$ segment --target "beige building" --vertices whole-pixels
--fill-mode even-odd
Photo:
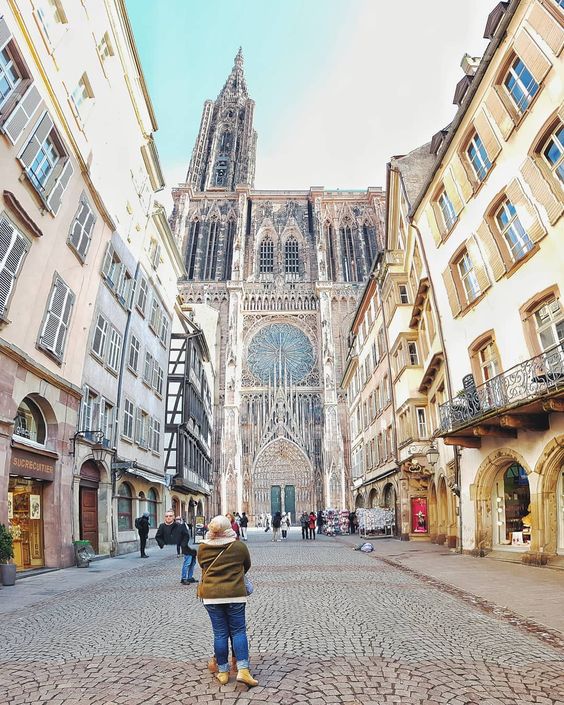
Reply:
[[[18,568],[57,567],[73,563],[73,539],[89,538],[99,553],[118,552],[120,544],[133,546],[132,516],[148,507],[158,517],[166,497],[161,435],[164,428],[164,398],[171,311],[182,264],[162,210],[152,200],[163,183],[152,134],[157,127],[140,66],[124,3],[62,3],[57,0],[23,0],[3,5],[0,17],[0,169],[2,188],[0,212],[0,520],[12,528]],[[135,335],[141,344],[136,354],[132,341]],[[127,497],[121,488],[127,484],[132,493]],[[145,374],[148,352],[151,370]]]
[[[434,137],[435,165],[410,213],[420,231],[439,308],[447,362],[452,383],[435,421],[443,442],[460,449],[463,548],[478,553],[497,551],[538,565],[564,553],[564,349],[564,314],[562,303],[564,280],[564,256],[562,252],[564,197],[564,72],[562,54],[564,39],[562,3],[552,0],[515,0],[497,5],[487,20],[485,36],[491,40],[482,60],[464,59],[465,75],[456,88],[455,101],[460,106],[451,126]]]

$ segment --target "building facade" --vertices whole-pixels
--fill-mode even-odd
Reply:
[[[460,107],[451,126],[434,137],[435,165],[410,213],[421,234],[428,260],[430,278],[436,292],[451,383],[437,420],[437,434],[460,454],[460,474],[463,549],[482,555],[491,551],[539,565],[564,553],[563,357],[564,317],[562,302],[564,263],[561,246],[564,205],[564,148],[563,75],[564,17],[562,4],[553,0],[518,0],[497,5],[488,18],[485,35],[491,41],[481,61],[464,61],[465,75],[457,87],[455,98]]]
[[[305,191],[262,191],[254,189],[256,137],[253,127],[254,104],[248,94],[243,71],[243,57],[239,51],[234,67],[216,101],[206,101],[186,183],[173,190],[174,208],[170,223],[183,248],[187,275],[179,290],[185,305],[204,304],[218,310],[220,334],[216,363],[218,392],[214,411],[215,429],[212,456],[217,472],[218,510],[245,511],[252,517],[279,509],[293,514],[329,506],[346,507],[350,468],[343,448],[348,441],[345,400],[338,387],[347,351],[346,337],[362,285],[382,241],[383,194],[379,188],[360,192],[330,192],[318,187]]]

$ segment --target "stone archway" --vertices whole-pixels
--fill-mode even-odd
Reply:
[[[531,497],[532,521],[532,528],[537,527],[537,531],[532,532],[531,552],[542,554],[545,562],[546,558],[558,554],[564,555],[564,434],[554,438],[546,445],[535,466],[535,471],[539,476],[539,485],[537,494],[535,498]]]
[[[359,492],[356,497],[355,502],[355,509],[364,508],[365,506],[365,499],[364,495],[360,492]]]
[[[263,513],[271,513],[273,508],[278,509],[279,502],[281,511],[288,511],[292,513],[292,521],[303,512],[316,511],[316,498],[315,475],[310,461],[302,449],[286,438],[278,438],[267,445],[257,457],[253,466],[251,496],[253,514],[257,516]]]
[[[437,537],[439,532],[438,523],[437,493],[434,481],[432,481],[429,488],[428,501],[429,528],[430,540],[433,542],[437,542]]]
[[[437,535],[436,542],[440,545],[444,544],[447,538],[449,522],[448,511],[448,494],[444,475],[439,480],[437,495]]]
[[[370,508],[374,508],[378,507],[378,492],[376,488],[372,488],[370,492],[368,501],[368,505]]]

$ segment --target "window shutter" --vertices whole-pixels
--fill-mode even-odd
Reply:
[[[448,299],[453,316],[455,317],[461,312],[461,307],[456,288],[450,267],[448,267],[442,274],[447,294]]]
[[[0,317],[4,316],[9,298],[19,269],[29,245],[28,240],[17,232],[17,231],[6,218],[0,218]]]
[[[470,236],[467,241],[466,246],[475,271],[478,284],[480,288],[480,293],[482,293],[488,289],[490,285],[490,281],[487,272],[479,246],[475,236]]]
[[[69,158],[67,158],[64,163],[62,170],[55,184],[50,191],[46,189],[48,194],[47,199],[47,203],[49,207],[54,214],[57,214],[60,207],[63,195],[73,173],[73,168]]]
[[[36,85],[32,83],[17,104],[11,111],[2,126],[2,130],[14,145],[22,134],[27,125],[40,106],[44,105]]]
[[[564,202],[562,198],[555,196],[540,170],[531,157],[529,156],[521,168],[521,172],[530,188],[534,197],[543,207],[546,211],[548,216],[549,221],[552,225],[559,219],[564,209]]]
[[[135,439],[134,439],[136,443],[140,443],[142,439],[142,413],[140,408],[135,409]]]
[[[483,110],[481,110],[474,116],[474,124],[479,136],[483,143],[489,159],[493,163],[501,150],[501,146]]]
[[[437,223],[436,217],[433,208],[431,204],[429,204],[425,211],[429,227],[431,231],[435,243],[438,247],[442,241],[442,239]]]
[[[462,211],[464,204],[459,194],[458,189],[450,169],[445,170],[443,178],[445,189],[457,215]]]
[[[465,159],[456,155],[452,157],[451,166],[453,177],[460,187],[463,199],[468,202],[472,196],[474,191],[472,184],[472,177],[467,170],[470,166],[467,167]]]
[[[0,50],[4,47],[11,38],[11,34],[6,22],[3,17],[0,17]]]
[[[102,273],[105,277],[109,277],[109,274],[111,269],[113,258],[114,249],[110,242],[108,243],[108,247],[105,255],[102,267]]]
[[[559,55],[564,44],[564,30],[557,20],[553,17],[539,4],[535,2],[528,17],[528,21],[533,28],[552,50],[557,57]]]
[[[488,92],[486,97],[485,104],[497,125],[504,139],[507,140],[515,127],[515,124],[511,116],[500,97],[496,87],[492,86]]]
[[[88,250],[94,225],[96,221],[96,217],[93,212],[84,194],[80,199],[80,205],[73,221],[69,235],[69,241],[82,258],[84,259]]]
[[[32,136],[19,158],[26,169],[30,167],[39,149],[50,132],[53,127],[53,123],[48,113],[45,113],[41,119]]]
[[[494,237],[487,222],[483,220],[477,230],[478,235],[483,246],[487,262],[491,269],[495,281],[497,281],[506,273],[506,265],[501,255]]]
[[[506,186],[507,196],[516,208],[521,223],[532,241],[537,242],[546,235],[546,231],[540,219],[536,210],[527,197],[520,182],[515,179]]]
[[[47,311],[45,320],[40,338],[41,345],[52,352],[58,357],[62,356],[64,349],[66,334],[70,320],[70,316],[74,300],[74,296],[69,287],[57,276],[54,284]]]
[[[514,46],[515,51],[525,64],[539,85],[548,72],[552,65],[551,63],[533,40],[529,33],[523,30],[515,37]]]

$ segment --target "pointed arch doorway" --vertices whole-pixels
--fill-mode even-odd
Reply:
[[[253,514],[258,515],[279,511],[290,513],[293,523],[303,511],[311,512],[315,501],[314,471],[310,461],[304,452],[293,442],[285,438],[279,438],[268,444],[258,455],[253,466],[252,481]]]

